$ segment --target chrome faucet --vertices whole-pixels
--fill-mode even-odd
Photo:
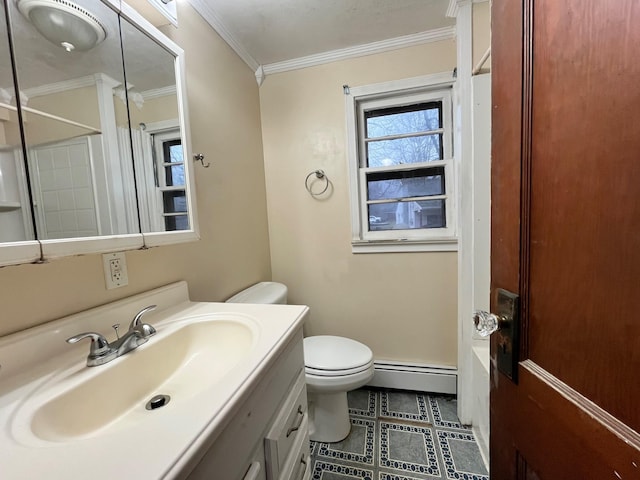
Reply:
[[[152,326],[142,322],[142,317],[148,312],[155,309],[156,305],[146,307],[136,314],[129,327],[128,331],[114,342],[110,343],[101,334],[93,332],[86,332],[71,337],[67,339],[67,343],[73,344],[85,338],[91,338],[90,351],[87,360],[87,367],[96,366],[105,364],[118,357],[127,353],[148,341],[148,338],[156,333],[156,329]]]

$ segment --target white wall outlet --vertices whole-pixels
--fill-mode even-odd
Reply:
[[[115,253],[103,254],[103,261],[106,289],[112,289],[128,285],[128,277],[125,253],[123,252],[119,252]]]

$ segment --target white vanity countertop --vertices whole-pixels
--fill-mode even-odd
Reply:
[[[304,306],[210,303],[189,301],[186,282],[180,282],[17,333],[0,339],[0,478],[7,480],[31,478],[64,479],[89,478],[93,480],[123,478],[139,479],[182,478],[192,456],[219,434],[259,379],[300,329],[308,308]],[[209,318],[230,319],[244,322],[252,328],[254,339],[250,351],[218,382],[207,386],[205,377],[202,385],[187,394],[176,393],[167,405],[157,410],[146,411],[143,402],[125,412],[127,419],[123,424],[118,418],[101,429],[81,437],[45,441],[31,433],[31,405],[45,394],[53,398],[68,385],[102,373],[164,338],[187,323]],[[89,346],[87,340],[72,346],[65,342],[66,338],[84,331],[110,332],[112,323],[121,322],[124,331],[133,315],[148,304],[158,304],[158,309],[145,316],[145,321],[155,326],[158,333],[145,344],[105,365],[88,368],[85,364]],[[104,335],[112,341],[114,335]]]

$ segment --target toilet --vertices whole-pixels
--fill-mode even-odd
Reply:
[[[342,440],[349,434],[351,426],[348,410],[347,392],[359,388],[370,381],[374,373],[373,353],[366,345],[348,338],[328,335],[321,335],[304,338],[304,359],[309,408],[309,436],[312,441],[332,443]],[[244,290],[227,300],[230,303],[286,304],[288,291],[285,285],[275,282],[260,282]]]

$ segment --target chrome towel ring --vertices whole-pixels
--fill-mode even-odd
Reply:
[[[314,197],[320,196],[326,192],[329,186],[329,180],[323,170],[315,170],[308,174],[305,180],[305,187],[308,192]],[[312,190],[312,186],[313,182],[309,182],[310,179],[314,174],[317,180],[324,180],[325,184],[323,190],[315,192]]]

